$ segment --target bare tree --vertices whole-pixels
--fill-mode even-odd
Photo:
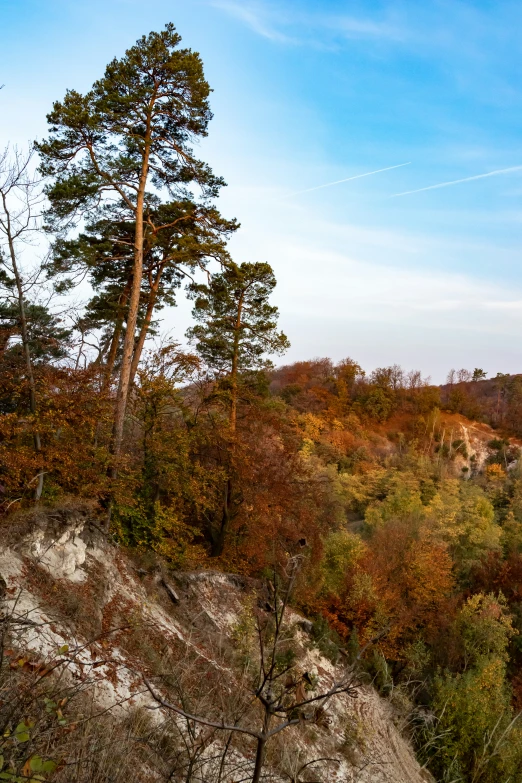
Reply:
[[[419,390],[426,387],[430,385],[431,381],[431,377],[427,376],[423,378],[420,370],[412,370],[407,373],[406,378],[406,385],[408,389],[412,391]]]
[[[340,680],[334,680],[329,688],[316,693],[316,685],[308,673],[300,674],[297,670],[294,662],[284,665],[284,653],[289,641],[287,636],[288,624],[285,619],[301,561],[298,555],[290,559],[284,575],[284,586],[277,577],[269,585],[269,598],[266,605],[267,611],[257,613],[256,624],[258,644],[258,657],[255,674],[251,686],[251,695],[257,707],[255,716],[248,725],[217,720],[189,713],[182,705],[174,704],[160,693],[146,677],[145,684],[157,704],[191,722],[229,734],[243,734],[256,740],[256,753],[251,783],[259,783],[264,764],[267,743],[287,728],[310,722],[321,725],[326,719],[326,706],[333,696],[344,694],[355,695],[357,688],[354,667],[347,667]]]
[[[459,383],[462,382],[468,382],[473,379],[472,378],[472,372],[464,368],[463,368],[457,371],[457,379]]]
[[[24,154],[15,147],[12,151],[7,147],[0,155],[0,262],[4,272],[1,280],[15,302],[18,310],[22,347],[29,389],[29,409],[34,418],[37,411],[36,388],[31,351],[26,302],[27,292],[37,284],[39,271],[32,275],[24,275],[20,258],[23,246],[31,243],[40,228],[41,209],[43,197],[39,181],[31,170],[32,150]],[[43,489],[44,470],[39,470],[35,491],[35,500],[39,500]],[[33,421],[33,439],[35,451],[41,453],[41,440],[37,425]]]

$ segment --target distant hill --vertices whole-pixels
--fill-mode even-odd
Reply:
[[[516,436],[522,436],[522,374],[508,375],[499,374],[497,377],[478,381],[460,381],[440,385],[441,401],[443,407],[452,411],[461,413],[468,418],[486,422],[494,428]]]

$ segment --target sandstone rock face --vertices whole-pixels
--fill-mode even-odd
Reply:
[[[155,566],[140,569],[107,539],[91,518],[88,509],[39,516],[17,543],[0,548],[0,574],[8,587],[4,610],[21,620],[18,645],[44,660],[68,645],[68,677],[82,679],[88,666],[96,699],[104,709],[115,709],[115,715],[124,713],[130,706],[156,707],[143,685],[143,672],[149,672],[148,646],[180,646],[204,659],[208,666],[223,668],[219,647],[232,638],[248,602],[253,600],[259,586],[252,580],[218,572],[170,573],[167,580],[178,602],[166,590],[166,576]],[[334,759],[319,779],[342,783],[424,783],[433,780],[426,770],[421,769],[406,738],[398,731],[395,709],[369,686],[360,684],[352,696],[335,696],[328,705],[328,723],[305,737],[300,726],[287,729],[281,748],[291,767],[292,759]],[[313,645],[305,619],[291,611],[287,617],[299,650],[298,667],[313,674],[318,688],[327,689],[338,674],[338,668]],[[138,616],[144,632],[140,647],[129,648],[122,628],[131,626]],[[239,684],[239,672],[223,671],[223,689],[231,694]],[[275,770],[269,779],[275,781],[286,779]],[[156,780],[151,770],[149,780]],[[150,714],[160,716],[157,709]]]

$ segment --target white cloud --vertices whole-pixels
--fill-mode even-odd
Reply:
[[[234,2],[234,0],[211,0],[210,4],[214,7],[224,11],[231,16],[245,23],[248,27],[261,36],[275,42],[284,43],[290,43],[294,42],[292,38],[283,33],[268,21],[267,17],[266,8],[257,3],[252,4],[248,4],[244,2]]]
[[[349,16],[340,16],[327,21],[325,25],[349,38],[379,38],[399,41],[404,40],[406,36],[406,32],[403,27],[387,22],[379,22],[369,19],[357,18]]]
[[[424,325],[437,326],[441,312],[445,313],[454,328],[473,321],[473,329],[479,332],[493,330],[510,331],[513,325],[512,319],[506,323],[504,311],[508,310],[522,327],[522,311],[519,291],[514,292],[507,287],[477,280],[470,276],[443,271],[415,271],[397,266],[365,262],[346,253],[328,251],[323,248],[288,242],[278,246],[276,264],[280,283],[279,297],[296,312],[307,313],[315,319],[342,317],[348,321],[388,323],[401,323],[407,326],[414,326],[422,321]]]
[[[286,360],[291,361],[322,355],[338,360],[349,354],[367,369],[397,362],[408,368],[415,367],[441,381],[451,366],[483,366],[493,372],[515,371],[519,367],[518,336],[522,330],[522,285],[477,277],[481,252],[487,259],[512,252],[465,235],[459,238],[411,230],[372,225],[363,226],[320,218],[313,203],[281,206],[278,189],[233,185],[223,194],[225,214],[240,212],[243,228],[232,241],[231,250],[236,262],[265,260],[273,265],[278,282],[274,300],[281,312],[281,325],[293,344]],[[189,312],[182,313],[183,304],[174,316],[178,335],[188,324]],[[467,258],[477,263],[465,272]]]
[[[522,299],[514,299],[516,300],[493,301],[487,302],[485,306],[489,309],[494,310],[505,310],[518,311],[522,312]]]
[[[327,41],[319,41],[317,37],[318,31],[323,39],[385,39],[393,41],[403,41],[407,37],[405,27],[386,21],[378,21],[368,18],[360,18],[344,15],[332,15],[321,11],[313,13],[306,12],[288,13],[281,6],[277,7],[270,3],[264,3],[258,0],[209,0],[210,5],[221,10],[242,22],[259,35],[275,42],[296,44],[305,42],[321,48]],[[283,31],[292,27],[292,32],[299,29],[299,39]]]

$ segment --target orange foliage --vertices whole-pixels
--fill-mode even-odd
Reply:
[[[369,543],[368,552],[353,573],[348,576],[345,595],[340,599],[331,599],[321,605],[323,613],[339,633],[346,638],[352,627],[356,627],[362,640],[370,639],[383,627],[390,627],[380,644],[385,654],[389,659],[401,660],[406,644],[422,635],[435,634],[440,614],[446,611],[454,585],[451,557],[445,544],[433,538],[428,528],[422,527],[415,532],[407,521],[391,521],[377,530]]]
[[[100,391],[96,370],[72,370],[65,368],[46,368],[40,371],[38,380],[37,412],[34,417],[25,410],[23,402],[28,396],[24,381],[3,375],[0,391],[3,397],[9,395],[18,405],[13,410],[0,416],[0,480],[4,510],[14,500],[18,505],[31,500],[36,476],[44,470],[44,498],[52,499],[55,492],[94,497],[104,484],[107,455],[103,437],[109,427],[110,411],[109,401]],[[40,453],[35,452],[32,435],[35,428],[40,432],[42,448]]]
[[[487,558],[475,567],[472,573],[474,591],[490,592],[495,593],[501,592],[510,603],[517,603],[522,601],[522,554],[514,552],[508,555],[504,560],[500,552],[489,552]]]
[[[371,543],[371,553],[363,567],[371,576],[378,601],[390,623],[390,632],[383,643],[389,657],[399,657],[406,638],[413,637],[432,622],[444,605],[454,586],[451,557],[444,543],[434,540],[427,528],[421,528],[417,536],[413,536],[407,522],[391,522],[376,531]]]
[[[295,433],[277,412],[263,407],[253,407],[248,417],[239,422],[239,441],[236,461],[237,479],[241,487],[241,501],[231,527],[222,561],[223,567],[246,573],[255,573],[274,560],[275,553],[300,551],[303,543],[314,557],[319,553],[323,508],[323,484],[310,474],[300,458]]]

